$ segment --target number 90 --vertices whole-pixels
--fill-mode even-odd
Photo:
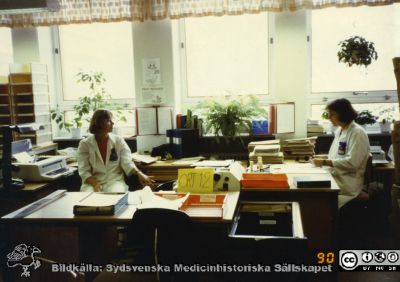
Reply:
[[[335,259],[335,254],[332,252],[325,253],[321,252],[318,252],[317,255],[317,263],[319,264],[323,264],[325,263],[330,264],[334,263]]]

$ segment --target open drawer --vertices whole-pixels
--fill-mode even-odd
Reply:
[[[271,202],[253,201],[251,202],[240,202],[238,208],[236,215],[233,222],[229,236],[233,238],[266,239],[305,239],[302,224],[299,204],[296,202]]]

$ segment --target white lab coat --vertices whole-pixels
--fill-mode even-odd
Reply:
[[[340,188],[338,203],[340,208],[348,202],[359,195],[363,187],[364,178],[364,174],[370,151],[369,140],[367,135],[364,129],[353,121],[348,128],[342,131],[342,129],[338,128],[335,133],[335,137],[329,151],[328,159],[332,160],[333,167],[331,167],[331,173]]]
[[[85,182],[88,177],[94,176],[99,184],[102,185],[104,192],[124,192],[129,189],[124,180],[124,174],[129,175],[136,166],[132,161],[130,149],[122,137],[109,133],[109,137],[107,145],[106,164],[104,163],[99,150],[97,142],[94,135],[91,135],[83,140],[80,141],[77,153],[78,169],[82,182],[81,191],[93,191],[93,187]]]

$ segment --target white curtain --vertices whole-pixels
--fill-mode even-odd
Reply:
[[[281,11],[293,11],[301,9],[317,9],[327,7],[344,7],[366,5],[372,6],[379,5],[388,5],[396,2],[400,2],[400,0],[59,0],[61,8],[58,12],[47,12],[27,14],[5,15],[0,15],[0,26],[17,27],[23,27],[42,26],[75,23],[105,22],[126,21],[143,21],[147,19],[155,20],[169,18],[174,19],[186,17],[190,17],[230,15],[235,15],[247,13],[258,13],[264,11],[280,12]]]

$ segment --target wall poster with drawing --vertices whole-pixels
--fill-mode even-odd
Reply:
[[[143,58],[142,61],[142,90],[141,88],[142,102],[145,104],[161,104],[165,102],[165,94],[164,87],[161,83],[161,71],[160,58]]]

